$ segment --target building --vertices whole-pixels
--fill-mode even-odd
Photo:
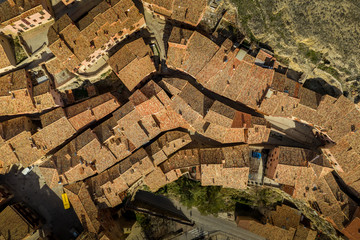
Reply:
[[[127,88],[131,91],[142,81],[148,76],[152,73],[156,71],[155,66],[151,58],[152,52],[149,46],[145,44],[144,40],[142,38],[138,38],[138,39],[126,44],[119,49],[116,53],[109,58],[108,63],[117,75]]]
[[[12,199],[14,196],[13,194],[7,186],[2,184],[1,186],[0,184],[0,206],[3,205]]]
[[[117,120],[117,125],[114,129],[116,136],[125,136],[132,144],[136,149],[148,142],[162,132],[181,127],[188,128],[188,124],[186,122],[170,105],[170,100],[166,93],[156,84],[152,81],[149,81],[144,87],[139,90],[135,91],[133,95],[129,98],[130,101],[113,114]]]
[[[280,75],[276,74],[274,80],[277,84],[272,86],[268,91],[267,96],[261,104],[259,110],[264,113],[273,116],[279,116],[289,118],[313,126],[315,135],[322,141],[324,145],[321,149],[325,156],[332,166],[343,179],[353,190],[353,194],[359,195],[360,187],[360,183],[358,180],[360,157],[359,149],[354,145],[359,139],[358,131],[360,118],[360,110],[356,105],[344,96],[336,98],[327,95],[321,96],[318,94],[302,87],[287,87],[289,89],[284,91],[286,82],[284,77],[280,78]]]
[[[4,237],[4,239],[22,239],[31,236],[40,228],[42,224],[38,215],[32,210],[26,206],[22,203],[19,203],[7,206],[0,214],[0,236]]]
[[[267,142],[270,133],[270,129],[269,125],[265,119],[260,117],[254,116],[250,114],[236,110],[221,102],[212,100],[212,99],[206,96],[194,86],[185,80],[177,78],[163,78],[159,84],[164,89],[170,94],[173,95],[171,99],[171,107],[185,119],[190,125],[190,129],[206,137],[222,143],[238,143],[242,142],[252,144]]]
[[[2,34],[0,34],[0,69],[10,66],[15,66],[16,64],[15,52],[14,51],[12,48],[9,38]]]
[[[201,164],[201,182],[202,186],[221,186],[225,188],[242,189],[246,189],[248,181],[249,169],[248,167],[240,168],[224,168],[222,164]]]
[[[183,173],[187,172],[191,173],[194,168],[199,170],[201,184],[205,186],[212,185],[238,189],[245,189],[247,186],[249,176],[250,158],[250,151],[248,145],[244,144],[245,145],[237,145],[232,147],[210,148],[193,148],[180,150],[176,152],[159,165],[162,171],[170,177],[175,174],[178,178],[181,174],[177,170]]]
[[[64,105],[63,101],[59,92],[51,84],[49,80],[36,85],[33,85],[30,74],[24,68],[10,73],[0,77],[1,90],[0,91],[0,116],[9,115],[30,114],[42,112],[42,111]]]
[[[289,230],[284,229],[270,224],[269,223],[263,224],[253,219],[244,218],[240,216],[238,216],[236,220],[238,226],[258,235],[264,237],[265,239],[280,240],[292,240],[294,237],[296,230],[292,228]]]
[[[351,221],[345,228],[342,232],[343,234],[351,240],[354,240],[359,238],[360,236],[359,228],[358,227],[360,224],[360,208],[358,207],[353,216],[353,218]]]
[[[60,92],[53,87],[50,82],[50,80],[46,81],[38,84],[33,87],[33,97],[35,104],[36,109],[40,112],[41,112],[48,109],[54,108],[59,106],[63,107],[64,103],[62,98]]]
[[[232,42],[227,39],[219,46],[210,39],[198,32],[194,31],[190,37],[185,36],[186,44],[173,43],[169,43],[168,55],[167,56],[168,65],[172,67],[186,72],[194,77],[204,87],[216,93],[235,101],[243,103],[250,107],[255,108],[260,104],[273,80],[274,70],[270,68],[259,65],[255,62],[256,58],[242,51],[238,48],[234,48]],[[179,30],[175,28],[174,36]]]
[[[270,211],[265,217],[267,222],[262,223],[258,220],[251,216],[243,215],[238,215],[236,218],[236,222],[238,226],[258,235],[270,240],[274,239],[282,240],[280,239],[295,240],[305,239],[308,240],[316,240],[317,232],[301,224],[302,216],[300,212],[296,209],[290,207],[286,205],[278,205],[274,211]]]
[[[37,0],[31,1],[27,0],[21,3],[17,1],[9,0],[5,0],[0,5],[0,31],[8,35],[16,36],[17,34],[25,32],[47,23],[53,21],[53,17],[52,16],[53,12],[51,2],[47,0]]]
[[[188,144],[192,141],[190,136],[188,133],[177,131],[169,131],[171,132],[167,132],[158,138],[148,146],[145,149],[146,151],[153,161],[154,165],[157,166],[167,159],[170,155],[174,153]]]
[[[281,178],[285,174],[281,174],[287,171],[286,169],[282,170],[282,168],[286,168],[286,166],[295,166],[293,167],[299,166],[299,167],[303,166],[307,166],[308,162],[314,159],[317,155],[316,153],[310,150],[299,148],[279,146],[273,149],[269,152],[269,156],[267,160],[265,173],[268,178],[273,179]],[[294,171],[290,171],[294,174]]]
[[[12,115],[28,113],[33,113],[37,112],[37,111],[32,99],[33,93],[33,87],[30,76],[25,69],[23,69],[8,74],[0,77],[0,83],[2,87],[0,94],[0,115]]]
[[[18,117],[5,121],[0,124],[0,136],[1,134],[0,143],[0,153],[1,157],[0,164],[0,173],[4,174],[9,171],[12,165],[22,164],[22,166],[27,167],[35,162],[44,155],[44,151],[40,147],[36,146],[31,138],[32,134],[36,132],[36,126],[30,118],[26,117]]]
[[[316,205],[318,206],[318,210],[322,216],[332,224],[339,231],[343,232],[345,228],[351,221],[358,207],[356,202],[350,198],[347,194],[342,191],[333,174],[329,173],[323,177],[318,179],[314,182],[315,186],[314,194],[316,201]]]
[[[162,18],[167,18],[168,20],[172,20],[178,22],[183,22],[190,25],[197,26],[201,20],[205,11],[207,2],[204,0],[199,1],[193,0],[184,0],[186,1],[176,0],[165,1],[157,0],[143,0],[144,6],[154,13]]]
[[[49,186],[55,186],[55,183],[68,184],[76,182],[84,179],[97,173],[100,173],[117,162],[117,160],[109,150],[101,145],[96,136],[90,129],[89,129],[84,132],[72,140],[58,151],[47,161],[39,166]],[[53,171],[54,168],[56,172]]]
[[[57,59],[46,64],[48,70],[53,76],[65,69],[71,72],[85,71],[91,67],[99,59],[106,54],[108,54],[109,50],[127,36],[145,26],[145,20],[131,0],[121,0],[117,1],[112,1],[111,4],[103,1],[91,10],[83,17],[75,23],[66,15],[57,20],[54,25],[48,31],[49,47]]]
[[[67,193],[68,197],[73,208],[79,219],[86,231],[96,233],[100,232],[101,225],[98,219],[98,214],[99,212],[92,199],[86,187],[85,183],[79,182],[64,187],[65,193]]]
[[[108,115],[115,110],[120,107],[120,103],[114,95],[110,93],[106,93],[101,95],[93,97],[65,108],[66,115],[68,119],[71,124],[77,131],[87,126],[91,123],[99,120]]]
[[[45,151],[46,152],[48,152],[63,143],[68,139],[73,136],[76,132],[76,131],[72,126],[68,119],[65,117],[61,117],[61,118],[50,124],[40,129],[31,137],[37,147],[39,147]]]

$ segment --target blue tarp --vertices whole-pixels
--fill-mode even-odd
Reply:
[[[253,151],[252,153],[252,157],[260,159],[261,157],[261,153]]]

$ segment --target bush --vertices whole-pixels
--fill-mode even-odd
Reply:
[[[334,77],[335,79],[339,79],[340,77],[340,75],[338,71],[334,68],[330,66],[326,66],[325,64],[320,64],[319,63],[318,68],[328,73]]]
[[[307,58],[314,64],[317,64],[322,58],[322,54],[313,50],[309,49],[305,44],[299,44],[298,48],[301,54],[302,54]]]
[[[204,187],[198,182],[189,179],[184,176],[177,181],[169,184],[164,187],[158,191],[158,193],[172,196],[178,199],[181,203],[189,208],[193,207],[197,207],[199,211],[203,214],[211,214],[215,215],[222,211],[226,211],[226,205],[224,201],[220,192],[222,188],[217,186],[212,186]]]
[[[188,208],[195,207],[203,214],[206,215],[211,214],[216,216],[219,212],[230,212],[234,211],[236,203],[240,203],[251,206],[266,207],[276,204],[282,201],[282,197],[271,188],[264,188],[244,190],[238,190],[216,186],[201,186],[200,182],[191,180],[185,177],[181,177],[180,179],[161,188],[157,193],[169,196],[171,198],[175,198]]]
[[[18,64],[27,58],[27,56],[23,48],[20,44],[20,41],[18,37],[16,38],[14,38],[13,41],[15,56],[16,60],[16,64]]]

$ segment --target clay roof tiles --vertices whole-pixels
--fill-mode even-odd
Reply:
[[[24,89],[29,89],[28,85],[32,83],[28,80],[27,74],[25,69],[20,69],[22,70],[15,71],[0,77],[0,96],[7,96],[11,95],[11,92],[14,91]]]
[[[49,151],[54,148],[58,146],[64,142],[76,133],[75,129],[72,126],[68,120],[64,117],[62,117],[62,118],[43,128],[32,136],[36,144],[40,145],[44,150]]]
[[[23,131],[8,141],[15,152],[20,162],[23,166],[29,166],[44,155],[45,152],[41,149],[38,149],[31,139],[31,133],[27,131]]]
[[[41,121],[42,127],[45,127],[56,121],[65,116],[65,112],[63,108],[60,107],[44,114],[40,115],[40,119]]]
[[[84,182],[79,182],[71,185],[64,186],[64,189],[67,194],[70,201],[75,211],[79,218],[83,220],[83,226],[86,226],[87,230],[91,232],[98,233],[100,227],[100,223],[97,219],[98,214],[98,210],[93,202]]]
[[[280,152],[279,159],[279,164],[289,165],[296,166],[305,166],[306,162],[312,160],[317,156],[316,152],[309,150],[300,148],[290,147],[280,146],[279,148]]]
[[[191,30],[186,29],[174,26],[172,30],[168,41],[170,43],[180,44],[183,45],[187,45],[187,43],[189,39],[193,33],[193,31]]]
[[[143,183],[149,187],[151,191],[156,191],[163,186],[167,184],[167,180],[165,175],[160,168],[156,168],[156,169],[146,176]]]

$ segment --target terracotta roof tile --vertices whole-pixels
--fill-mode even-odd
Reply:
[[[28,221],[26,219],[23,215],[25,211],[25,209],[20,209],[20,211],[15,208],[14,205],[10,205],[0,212],[0,233],[3,239],[22,239],[30,235],[35,231],[36,231],[37,226],[34,224],[32,224]],[[25,212],[29,214],[35,214],[31,211],[27,212]]]
[[[96,135],[100,142],[103,143],[109,139],[113,136],[114,136],[114,132],[113,128],[117,125],[116,119],[114,117],[110,117],[110,118],[101,123],[93,129],[93,131]]]
[[[137,58],[132,61],[118,72],[118,76],[120,79],[131,92],[145,77],[146,77],[151,73],[156,71],[155,67],[152,61],[149,56],[145,56],[145,57],[138,59]]]
[[[52,189],[59,185],[58,183],[59,181],[59,176],[57,171],[55,167],[53,168],[45,167],[41,167],[40,165],[39,169],[42,175],[45,179],[46,184]]]
[[[2,122],[0,124],[0,138],[4,140],[8,140],[12,138],[18,134],[24,131],[27,131],[32,132],[35,130],[35,126],[32,122],[30,118],[23,116],[24,117],[19,117],[10,119]]]
[[[173,170],[171,171],[166,173],[165,175],[166,177],[167,183],[170,183],[177,180],[179,177],[176,172],[177,171]]]
[[[65,117],[62,117],[62,118],[43,128],[33,135],[32,137],[37,145],[40,145],[45,151],[49,151],[54,148],[58,146],[75,134],[76,132],[75,130],[70,123]]]
[[[111,183],[110,181],[102,185],[101,188],[102,188],[105,195],[110,204],[109,208],[110,207],[114,207],[122,203],[122,200],[119,194],[127,190],[129,188],[128,187],[125,181],[122,177],[116,177]]]
[[[174,26],[171,32],[168,42],[171,43],[179,44],[183,45],[187,45],[187,43],[189,39],[193,33],[193,31],[191,30],[186,29]]]
[[[202,17],[206,7],[206,1],[204,0],[199,1],[193,0],[189,0],[183,1],[179,0],[175,0],[174,2],[173,11],[171,18],[172,18],[178,21],[182,21],[195,26],[199,23]]]
[[[197,149],[188,149],[186,150],[181,150],[177,152],[173,155],[166,161],[161,164],[160,165],[161,169],[166,173],[174,169],[178,169],[188,167],[192,167],[200,164],[199,154],[199,150]]]
[[[44,114],[40,115],[40,119],[41,121],[42,127],[45,127],[56,121],[65,116],[65,112],[63,108],[60,107]]]
[[[224,169],[222,164],[201,164],[201,184],[204,186],[222,186],[228,188],[241,189],[245,189],[247,186],[248,176],[249,172],[249,168],[228,168]]]
[[[104,143],[105,146],[109,148],[109,149],[115,156],[118,160],[119,160],[123,159],[131,154],[131,153],[135,148],[135,147],[126,137],[122,136],[123,137],[116,137],[118,136],[110,138],[107,142]]]
[[[81,157],[89,164],[94,162],[96,167],[96,171],[99,173],[103,171],[111,166],[117,162],[116,158],[115,158],[109,150],[101,145],[99,141],[95,138],[94,139],[81,149],[78,151],[78,155]]]
[[[239,145],[231,147],[223,147],[222,150],[225,159],[224,168],[243,167],[249,167],[249,160],[250,162],[249,156],[250,152],[249,147],[247,144],[242,144],[244,145]]]
[[[98,233],[100,227],[100,223],[97,219],[98,211],[94,203],[91,198],[89,193],[84,182],[79,182],[71,185],[67,185],[64,189],[67,194],[71,204],[72,205],[82,224],[88,231]]]
[[[1,174],[5,174],[10,168],[12,164],[18,164],[19,162],[19,160],[16,155],[13,151],[11,147],[8,143],[1,143],[0,146],[0,172]]]
[[[149,174],[144,178],[144,184],[148,186],[149,187],[151,191],[155,192],[156,191],[163,186],[167,184],[167,180],[165,175],[161,170],[160,168],[157,168]]]
[[[187,83],[187,81],[183,79],[179,78],[163,78],[159,83],[160,86],[165,90],[173,95],[176,95],[180,93]]]
[[[38,149],[31,139],[31,133],[26,131],[23,131],[23,132],[17,135],[8,141],[8,142],[14,150],[21,164],[25,167],[25,166],[29,166],[44,155],[45,153],[42,149]]]

